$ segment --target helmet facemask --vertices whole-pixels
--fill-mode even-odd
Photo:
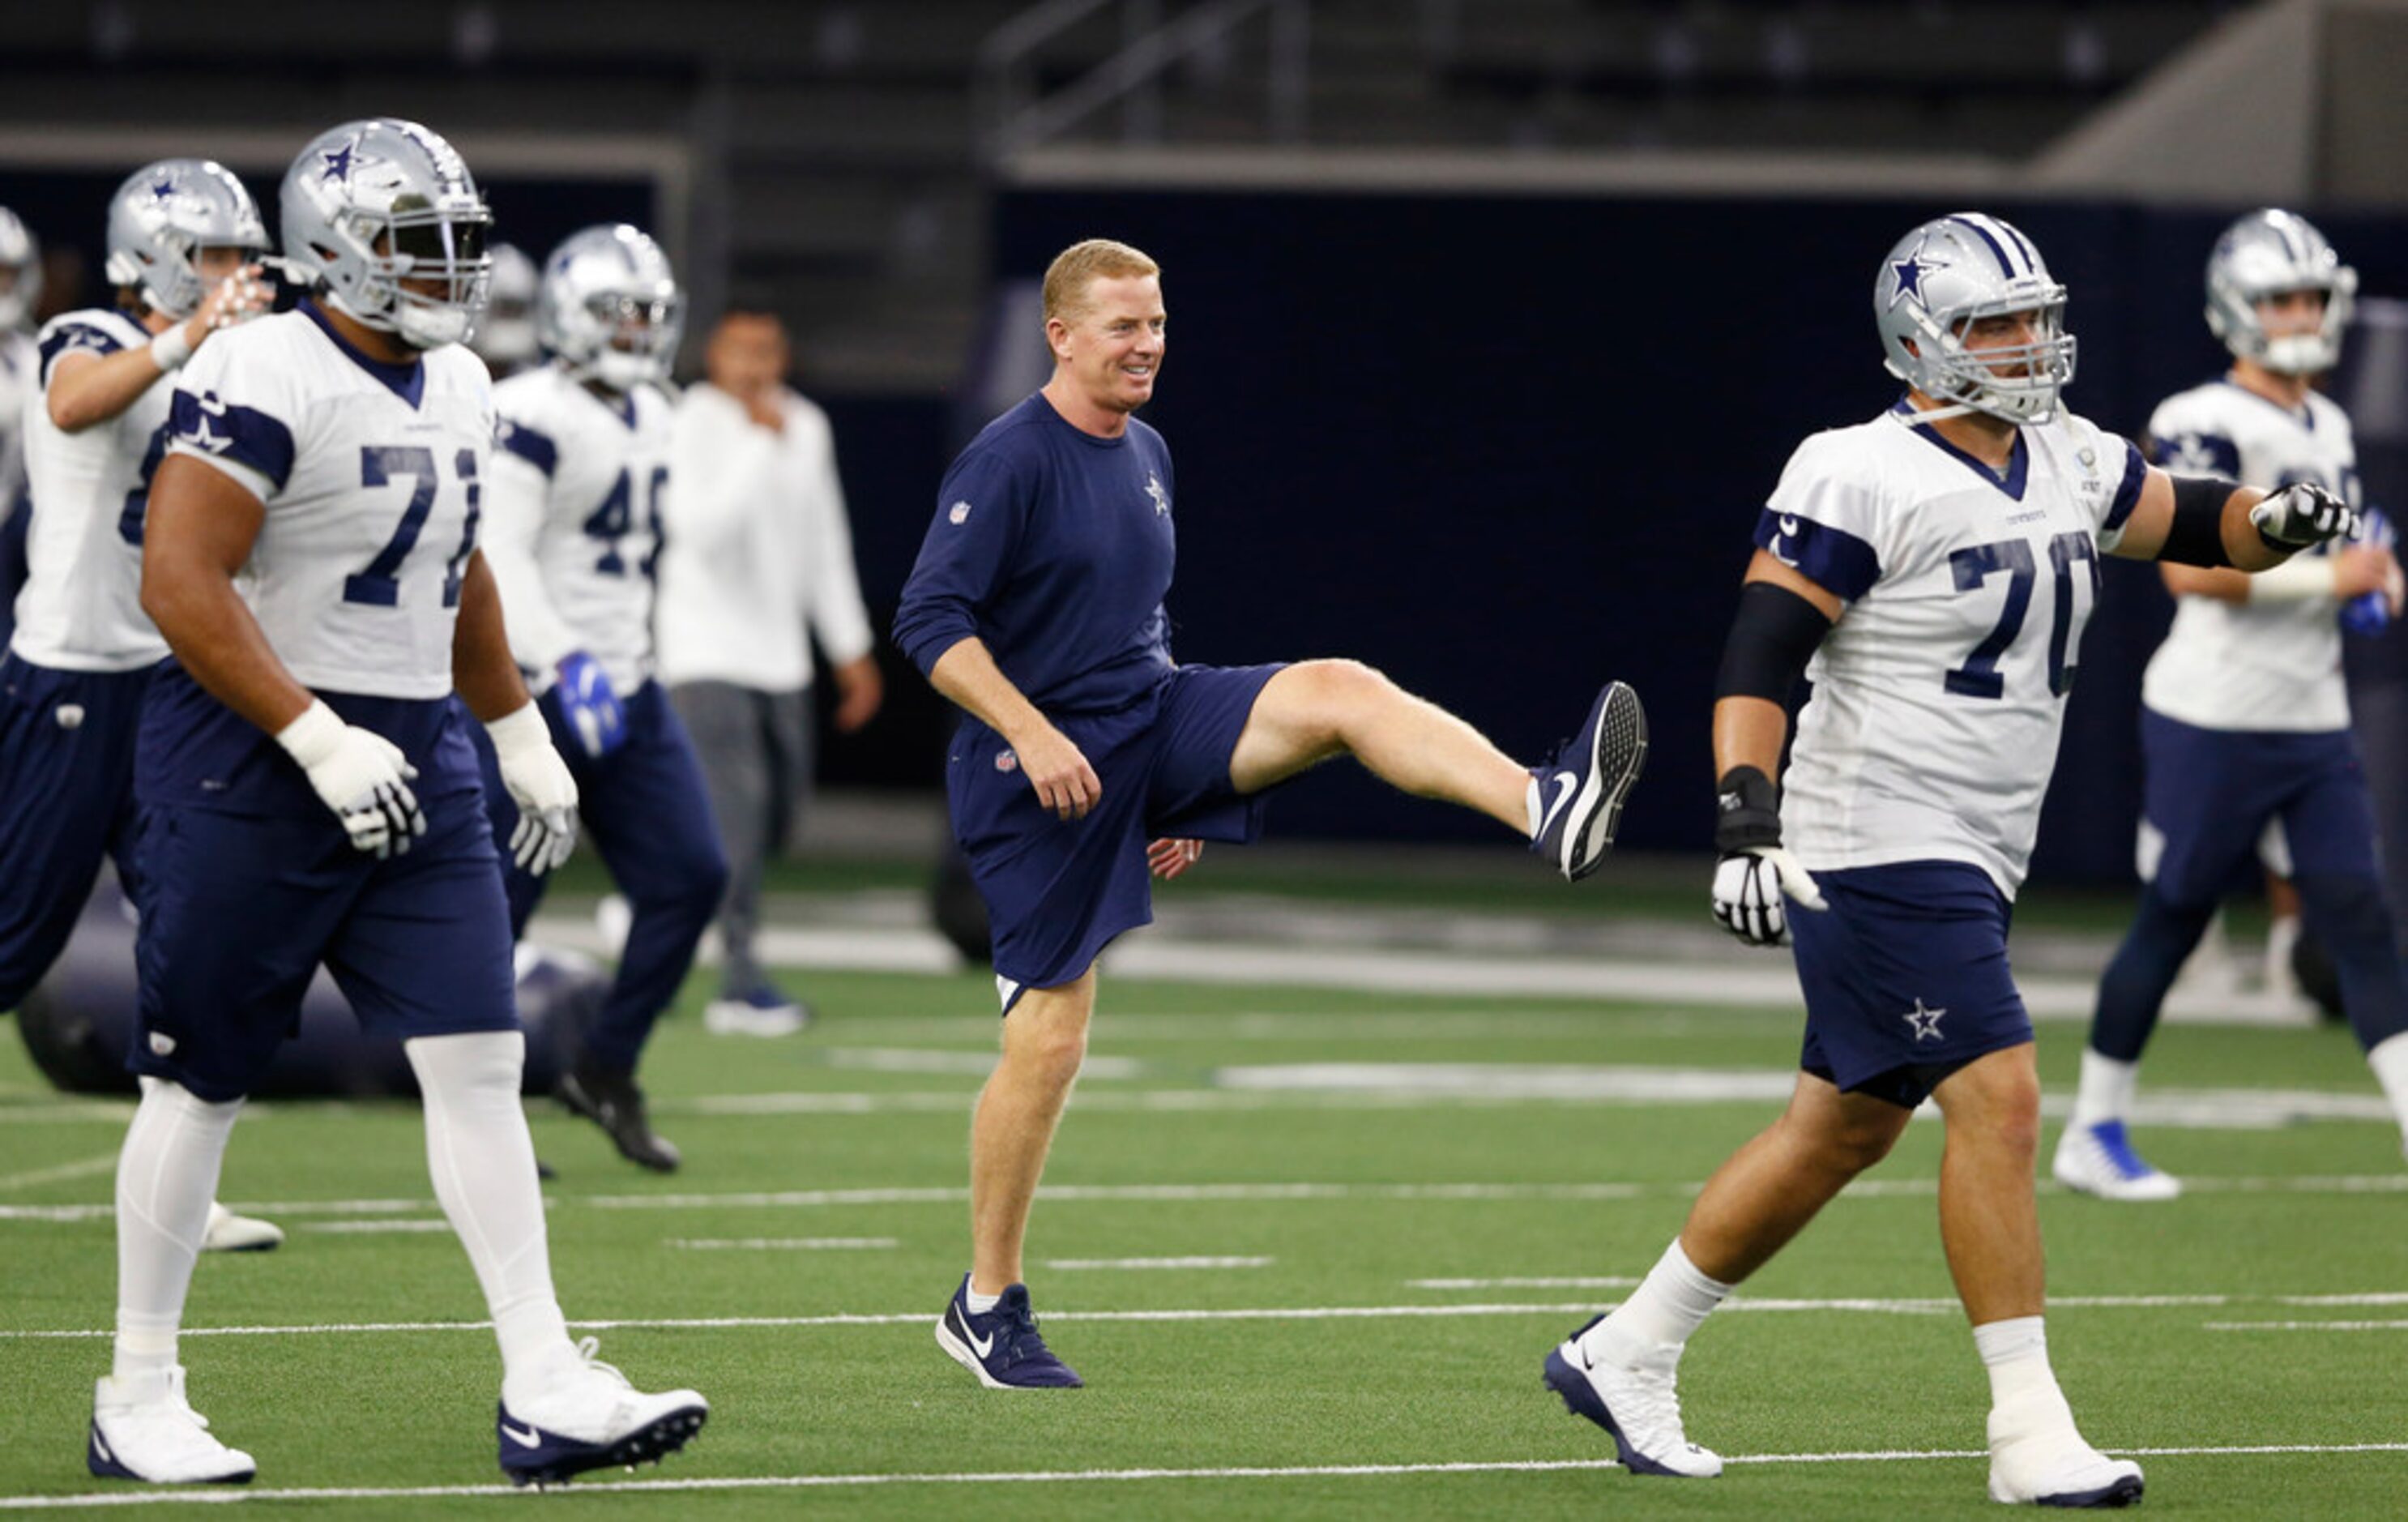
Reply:
[[[2044,424],[2054,417],[2061,390],[2074,378],[2077,339],[2065,330],[2066,290],[2060,285],[2049,285],[2036,303],[2020,294],[1935,313],[1914,313],[1921,374],[1901,377],[1936,400],[2018,424]],[[1978,320],[2033,310],[2037,337],[2028,344],[1969,349],[1964,339]]]
[[[590,359],[580,365],[572,361],[572,368],[620,394],[666,380],[673,363],[681,327],[681,299],[676,294],[648,299],[625,293],[605,293],[590,295],[583,305],[581,326],[590,326],[595,340]]]

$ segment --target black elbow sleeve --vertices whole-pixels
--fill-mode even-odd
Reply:
[[[1755,696],[1785,706],[1811,656],[1831,626],[1831,620],[1798,592],[1760,580],[1743,585],[1716,681],[1715,697]]]
[[[2175,503],[2169,529],[2157,559],[2208,568],[2229,567],[2232,564],[2226,548],[2222,531],[2224,510],[2237,484],[2222,478],[2170,475]]]

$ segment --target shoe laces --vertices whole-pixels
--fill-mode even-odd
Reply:
[[[621,1387],[633,1389],[632,1383],[619,1368],[598,1357],[598,1338],[591,1335],[579,1340],[574,1348],[580,1361],[585,1368],[609,1379]]]
[[[2127,1180],[2145,1178],[2157,1170],[2140,1158],[2132,1147],[2123,1121],[2111,1121],[2097,1124],[2089,1127],[2090,1139],[2117,1174]]]
[[[1676,1383],[1671,1368],[1658,1368],[1648,1360],[1627,1365],[1630,1394],[1641,1425],[1678,1443],[1686,1443]]]

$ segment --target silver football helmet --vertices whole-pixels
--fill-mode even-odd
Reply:
[[[2067,289],[2054,280],[2033,244],[2011,224],[1980,212],[1965,212],[1936,219],[1910,232],[1890,251],[1877,276],[1874,296],[1876,320],[1890,373],[1944,405],[1939,412],[1918,412],[1917,421],[1978,411],[2015,424],[2044,423],[2054,416],[2060,391],[2074,377],[2076,339],[2063,328]],[[2037,338],[2030,344],[1970,352],[1962,341],[1972,320],[2024,311],[2037,311]]]
[[[542,345],[564,362],[572,375],[623,393],[645,383],[666,380],[682,332],[682,297],[666,257],[652,237],[629,224],[592,226],[571,235],[545,261],[537,309],[537,331]]]
[[[22,219],[12,210],[0,206],[0,333],[28,325],[38,305],[42,283],[42,267],[38,242]]]
[[[269,243],[259,209],[250,192],[232,172],[214,161],[181,158],[159,161],[138,170],[122,182],[110,200],[107,232],[106,276],[114,286],[134,288],[150,308],[174,319],[188,318],[208,295],[209,287],[198,271],[194,256],[205,247],[232,247],[265,254]]]
[[[513,244],[499,242],[490,246],[493,266],[486,307],[470,340],[475,352],[498,372],[526,366],[540,357],[533,312],[538,290],[538,273],[533,261]]]
[[[346,313],[370,328],[394,333],[412,347],[426,351],[467,338],[485,303],[492,263],[484,246],[492,217],[466,166],[446,139],[417,123],[394,118],[352,122],[322,134],[302,150],[284,177],[280,196],[283,256]]]
[[[2213,250],[2206,269],[2206,319],[2212,330],[2235,356],[2253,360],[2280,374],[2303,375],[2329,369],[2338,363],[2358,281],[2355,269],[2344,264],[2323,235],[2303,218],[2276,208],[2249,212],[2225,230]],[[2270,337],[2257,308],[2261,299],[2300,290],[2322,291],[2327,298],[2321,324],[2315,332]]]

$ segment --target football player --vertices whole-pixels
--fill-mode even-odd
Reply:
[[[483,298],[488,211],[466,165],[444,139],[414,122],[373,119],[333,128],[305,147],[283,179],[280,211],[284,259],[313,289],[296,309],[222,334],[181,374],[148,507],[142,598],[173,654],[146,696],[137,765],[146,887],[139,938],[140,1027],[133,1063],[152,1078],[128,1132],[120,1174],[118,1332],[112,1371],[97,1383],[87,1459],[94,1474],[158,1482],[245,1481],[252,1459],[221,1443],[188,1403],[176,1344],[198,1228],[236,1116],[292,1025],[311,974],[323,963],[366,1029],[400,1038],[422,1091],[433,1186],[477,1272],[502,1350],[499,1462],[521,1484],[662,1455],[699,1429],[708,1407],[692,1390],[645,1395],[570,1337],[552,1283],[542,1202],[520,1092],[524,1043],[515,1014],[508,912],[466,716],[483,721],[522,817],[511,848],[528,869],[555,867],[574,845],[576,789],[512,664],[492,581],[476,543],[494,420],[485,366],[463,345]]]
[[[542,355],[534,314],[538,286],[538,271],[527,255],[511,243],[496,242],[489,250],[493,264],[487,306],[469,339],[472,349],[485,361],[496,382],[537,364]]]
[[[617,973],[558,1087],[563,1101],[601,1127],[628,1159],[663,1172],[679,1166],[678,1149],[652,1132],[635,1071],[651,1027],[676,997],[727,878],[700,768],[686,732],[652,676],[652,610],[662,495],[673,487],[668,468],[671,402],[663,390],[681,334],[681,295],[665,254],[646,233],[622,223],[575,233],[545,260],[537,321],[550,362],[498,385],[499,441],[487,488],[485,544],[517,660],[578,783],[582,821],[633,911]],[[511,868],[508,885],[514,932],[522,932],[544,888],[541,876]],[[515,828],[517,811],[486,749],[487,797],[498,840]]]
[[[1724,926],[1752,945],[1791,940],[1808,1013],[1799,1074],[1787,1111],[1710,1178],[1673,1244],[1619,1309],[1581,1328],[1546,1357],[1543,1375],[1572,1411],[1606,1429],[1634,1472],[1711,1477],[1723,1461],[1685,1437],[1674,1378],[1685,1342],[1730,1289],[1768,1261],[1856,1176],[1885,1155],[1926,1097],[1936,1101],[1948,1133],[1938,1198],[1943,1247],[1991,1386],[1989,1495],[2005,1502],[2109,1506],[2140,1497],[2141,1469],[2095,1451],[2079,1433],[2047,1357],[2034,1171],[2041,1119],[2030,1023],[2008,967],[2006,933],[2013,897],[2024,877],[2086,623],[2097,599],[2100,553],[2257,571],[2349,530],[2355,514],[2326,488],[2307,481],[2270,494],[2150,468],[2135,448],[2059,407],[2076,348],[2063,323],[2066,295],[2028,237],[2000,219],[1966,212],[1911,231],[1879,266],[1873,309],[1889,368],[1907,389],[1883,417],[1811,436],[1796,451],[1762,514],[1718,680],[1712,737],[1719,779],[1713,908]],[[1786,703],[1800,674],[1814,679],[1784,777]]]
[[[2103,976],[2073,1112],[2054,1156],[2054,1176],[2072,1188],[2114,1199],[2170,1199],[2180,1183],[2140,1157],[2127,1132],[2140,1060],[2175,974],[2201,938],[2224,893],[2267,845],[2272,869],[2294,883],[2308,926],[2333,955],[2346,1015],[2405,1132],[2408,1126],[2408,998],[2377,858],[2372,806],[2351,732],[2341,651],[2341,610],[2371,594],[2399,611],[2402,574],[2392,551],[2377,542],[2333,542],[2258,576],[2172,564],[2163,568],[2176,617],[2145,671],[2142,722],[2145,773],[2142,906]],[[2349,418],[2311,381],[2337,363],[2358,279],[2315,226],[2290,211],[2264,208],[2240,218],[2218,237],[2206,267],[2207,322],[2233,356],[2227,375],[2164,400],[2149,424],[2157,458],[2172,469],[2215,471],[2266,489],[2310,481],[2357,502],[2358,482]]]
[[[107,855],[132,897],[140,898],[134,783],[136,728],[146,687],[166,647],[138,606],[143,497],[173,388],[162,381],[222,328],[261,312],[269,296],[255,261],[267,248],[254,199],[237,178],[215,162],[173,158],[137,169],[110,197],[107,273],[119,291],[119,309],[69,311],[44,325],[26,378],[41,400],[23,411],[29,482],[28,574],[0,679],[0,1009],[16,1009],[63,953]],[[203,1250],[267,1249],[282,1242],[280,1229],[211,1205],[202,1242]],[[36,277],[21,273],[13,295],[30,296]],[[0,223],[0,245],[7,242],[15,219]]]

